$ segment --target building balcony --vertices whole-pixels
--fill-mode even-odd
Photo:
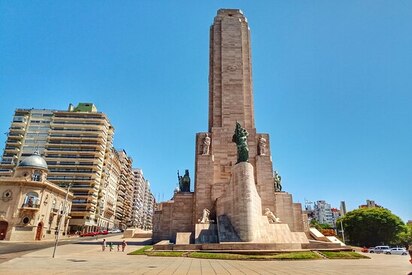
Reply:
[[[11,139],[15,140],[19,140],[23,139],[23,135],[18,133],[9,133],[8,138],[8,139],[12,140]]]
[[[28,202],[27,203],[23,203],[20,209],[22,210],[31,211],[38,211],[40,208],[40,203],[36,203]]]

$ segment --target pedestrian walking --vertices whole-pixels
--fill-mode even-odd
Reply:
[[[110,252],[113,251],[113,247],[114,249],[113,244],[111,241],[109,244],[109,248]]]
[[[118,242],[117,246],[117,250],[119,253],[120,249],[120,244]]]
[[[102,244],[102,251],[105,251],[106,245],[106,241],[107,240],[103,239]]]
[[[125,249],[127,245],[127,244],[125,240],[124,239],[121,245],[122,245],[122,251],[123,253]]]

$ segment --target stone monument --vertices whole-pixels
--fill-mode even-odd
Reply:
[[[213,249],[219,249],[229,241],[234,249],[233,243],[239,243],[245,249],[256,249],[252,244],[270,244],[283,249],[299,249],[309,244],[307,237],[308,228],[304,226],[305,216],[300,203],[293,203],[292,196],[278,187],[275,191],[275,180],[272,161],[269,135],[265,133],[257,133],[255,126],[252,84],[250,33],[248,22],[240,9],[219,9],[210,30],[209,110],[209,120],[208,131],[196,134],[196,148],[194,192],[176,192],[172,200],[161,203],[155,212],[153,238],[154,242],[165,241],[182,245],[182,239],[186,239],[186,246],[194,243],[205,245],[196,247],[196,249],[212,249],[212,243],[218,243]],[[171,244],[165,244],[164,249],[169,249]],[[189,247],[179,247],[184,249]]]

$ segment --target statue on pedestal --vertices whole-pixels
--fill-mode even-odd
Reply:
[[[233,135],[232,142],[235,142],[237,146],[237,163],[243,162],[247,162],[249,157],[249,151],[247,141],[248,133],[246,129],[242,128],[242,127],[239,122],[236,122],[235,134]]]
[[[281,177],[275,169],[274,174],[274,186],[275,192],[281,192],[282,190]]]
[[[267,147],[267,143],[266,139],[262,136],[260,136],[258,143],[258,149],[259,155],[266,155]]]
[[[186,168],[184,176],[180,176],[178,170],[179,191],[182,192],[190,192],[190,181],[189,170],[187,169]]]
[[[211,138],[207,135],[209,134],[207,132],[206,135],[203,140],[202,155],[209,155],[209,150],[211,142]]]
[[[210,211],[207,208],[203,209],[203,211],[202,218],[198,220],[199,223],[204,224],[209,223],[210,221],[209,219]]]

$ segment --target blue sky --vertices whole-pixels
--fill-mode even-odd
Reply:
[[[270,133],[273,164],[281,175],[285,191],[292,193],[296,202],[326,200],[337,208],[343,199],[350,210],[370,199],[391,210],[405,221],[412,218],[411,196],[412,192],[412,107],[412,1],[252,1],[110,1],[0,1],[0,131],[7,132],[14,110],[20,108],[66,109],[69,103],[91,102],[108,115],[115,128],[115,147],[124,149],[133,157],[135,166],[143,169],[157,199],[169,199],[177,182],[176,170],[190,169],[193,187],[195,133],[207,131],[208,105],[208,71],[209,29],[218,8],[241,8],[248,19],[251,30],[256,128],[258,132]],[[1,134],[0,142],[4,144],[6,136]]]

